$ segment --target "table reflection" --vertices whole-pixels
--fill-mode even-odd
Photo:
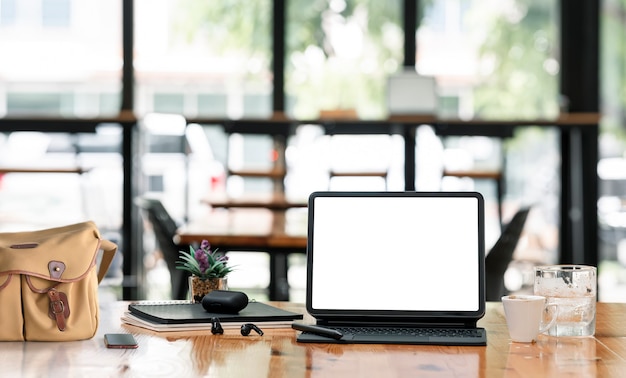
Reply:
[[[562,376],[566,375],[577,376],[596,376],[597,370],[597,362],[599,358],[596,353],[596,347],[597,341],[591,337],[560,337],[540,336],[536,343],[520,343],[510,342],[506,368],[506,377],[517,377],[523,373],[530,376]]]
[[[172,344],[181,344],[177,355],[163,356],[164,360],[190,361],[193,366],[184,366],[185,370],[193,369],[187,376],[194,376],[257,377],[271,376],[270,372],[283,372],[290,377],[305,377],[305,370],[301,363],[304,350],[298,347],[291,336],[253,337],[247,337],[227,334],[218,336],[208,334],[191,337],[169,337],[162,340]],[[235,330],[227,330],[227,332],[235,332]],[[175,375],[180,375],[178,370]]]
[[[394,345],[385,345],[383,353],[380,345],[354,345],[348,346],[336,344],[326,344],[307,348],[306,364],[308,373],[306,377],[327,377],[349,375],[357,377],[362,376],[371,376],[373,372],[381,372],[388,371],[401,372],[401,376],[430,376],[479,377],[484,369],[485,361],[485,348],[473,347],[439,347],[435,353],[432,346],[411,346],[408,350],[406,346]]]

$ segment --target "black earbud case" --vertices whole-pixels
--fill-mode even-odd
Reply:
[[[213,290],[202,298],[202,306],[206,311],[214,313],[237,313],[246,307],[248,303],[248,296],[243,292],[224,290]]]

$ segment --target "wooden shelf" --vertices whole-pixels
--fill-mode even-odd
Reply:
[[[257,178],[283,179],[286,175],[286,170],[269,170],[265,171],[261,170],[244,170],[246,169],[238,170],[234,170],[230,169],[228,173],[230,177],[231,176],[237,176]]]
[[[287,199],[283,193],[274,193],[270,195],[247,195],[240,197],[233,198],[222,195],[217,195],[207,196],[200,201],[214,208],[263,208],[273,210],[285,210],[293,208],[298,208],[307,207],[307,203],[304,201],[291,201]]]
[[[331,177],[378,177],[385,178],[389,175],[387,171],[353,171],[331,171],[330,174]]]
[[[89,171],[89,169],[78,167],[59,168],[55,167],[45,168],[47,167],[0,167],[0,174],[17,173],[66,173],[81,174],[85,173]]]
[[[449,177],[466,177],[476,179],[484,179],[499,180],[503,177],[503,173],[498,170],[489,171],[485,170],[444,170],[442,175]]]

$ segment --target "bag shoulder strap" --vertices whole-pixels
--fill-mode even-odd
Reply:
[[[112,262],[116,252],[118,248],[116,244],[110,241],[105,239],[101,239],[101,246],[103,253],[98,273],[98,283],[100,283],[104,278]]]

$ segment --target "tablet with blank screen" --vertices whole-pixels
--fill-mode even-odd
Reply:
[[[474,328],[485,311],[484,276],[484,201],[481,194],[474,192],[314,192],[309,199],[307,266],[307,311],[317,319],[317,323],[326,325],[339,324],[445,325]]]

